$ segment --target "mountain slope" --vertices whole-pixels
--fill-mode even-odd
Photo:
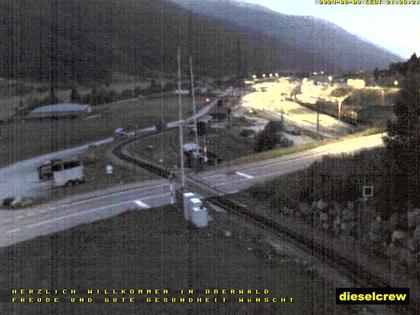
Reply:
[[[178,45],[182,48],[185,66],[187,53],[193,56],[197,74],[216,76],[286,70],[346,70],[387,65],[394,57],[379,49],[375,50],[368,44],[369,51],[361,52],[359,46],[341,44],[342,56],[336,57],[337,49],[331,48],[334,54],[328,52],[330,46],[327,42],[330,37],[307,30],[305,40],[294,40],[297,30],[302,29],[299,21],[292,23],[287,21],[286,25],[296,31],[282,31],[283,19],[267,10],[244,7],[239,9],[232,3],[224,3],[210,16],[192,12],[169,1],[159,0],[0,0],[0,77],[27,78],[39,81],[75,82],[108,81],[112,72],[116,71],[140,75],[151,70],[166,72],[176,72],[176,52]],[[196,1],[202,5],[201,10],[207,11],[213,7],[214,2]],[[306,28],[312,27],[310,18]],[[274,34],[268,31],[271,24]],[[242,23],[247,17],[249,24]],[[371,56],[382,56],[375,59]]]
[[[193,54],[197,73],[217,76],[235,74],[239,71],[251,72],[298,65],[283,64],[283,55],[279,43],[267,36],[194,14],[170,2],[161,0],[11,0],[0,0],[0,71],[0,76],[15,78],[29,78],[41,81],[53,79],[57,81],[67,82],[106,81],[113,70],[133,74],[141,74],[150,69],[173,73],[176,69],[176,48],[181,45],[184,55]]]
[[[290,54],[305,54],[313,64],[317,64],[317,69],[323,69],[337,71],[348,71],[371,70],[377,67],[386,68],[392,62],[401,61],[400,57],[385,50],[356,36],[351,34],[332,23],[317,18],[302,16],[294,16],[281,14],[260,6],[232,0],[202,0],[198,1],[188,0],[170,0],[196,13],[231,23],[237,26],[253,30],[277,39]]]

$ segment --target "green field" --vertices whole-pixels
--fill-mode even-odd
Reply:
[[[237,218],[219,214],[215,216],[209,227],[201,231],[189,227],[175,208],[169,206],[157,209],[130,212],[111,219],[81,226],[49,236],[45,236],[9,247],[0,249],[0,258],[3,263],[0,273],[3,294],[13,289],[77,289],[77,296],[86,296],[86,289],[169,289],[168,297],[181,297],[180,289],[194,289],[193,297],[226,297],[227,303],[144,303],[146,296],[135,295],[136,303],[104,303],[103,298],[94,303],[64,303],[50,304],[22,304],[0,303],[0,314],[275,314],[306,314],[308,309],[319,315],[335,308],[335,288],[330,283],[311,272],[302,260],[282,254],[276,254],[267,242],[267,236],[254,228],[238,222]],[[240,295],[202,294],[205,289],[268,289],[271,297],[294,297],[294,303],[236,303]],[[334,311],[349,315],[348,307],[341,307]],[[227,229],[233,234],[229,237],[224,237]],[[147,295],[153,298],[163,295]]]
[[[199,136],[199,142],[202,147],[206,146],[209,151],[218,155],[224,161],[228,161],[232,160],[255,153],[253,140],[239,135],[241,129],[237,128],[230,129],[215,129],[210,131],[204,136]],[[170,130],[170,131],[140,140],[131,145],[129,149],[133,154],[151,161],[157,162],[169,168],[179,165],[179,137],[178,130]],[[194,134],[186,130],[183,143],[194,142]]]
[[[117,102],[95,107],[91,117],[75,119],[23,121],[0,125],[0,167],[5,165],[45,153],[67,148],[112,136],[115,129],[119,126],[132,131],[135,127],[142,128],[152,126],[161,118],[167,121],[176,120],[178,113],[177,96],[161,98],[147,99],[141,101],[136,99]],[[191,115],[191,99],[183,97],[184,115]],[[197,104],[204,104],[203,98],[197,98]]]

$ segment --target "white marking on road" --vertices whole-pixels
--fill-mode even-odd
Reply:
[[[21,230],[21,228],[17,228],[6,232],[6,234],[13,233],[17,232]]]
[[[135,200],[134,203],[136,203],[139,207],[148,209],[149,208],[151,207],[140,200]]]
[[[126,194],[134,192],[147,190],[151,189],[164,187],[168,186],[169,188],[169,184],[164,184],[160,185],[156,185],[144,187],[135,188],[128,190],[126,190],[109,194],[91,198],[73,202],[62,205],[61,207],[73,206],[91,202],[91,201],[103,199],[108,198],[112,196]]]
[[[236,172],[237,175],[242,176],[249,179],[253,179],[254,177],[250,175],[240,172]]]
[[[101,210],[106,209],[110,207],[109,205],[101,207],[92,209],[87,211],[81,212],[76,213],[65,216],[44,221],[29,225],[25,226],[25,228],[32,228],[38,226],[44,225],[57,221],[77,216],[83,215],[88,213],[95,212]],[[21,227],[17,229],[11,230],[6,232],[6,234],[10,234],[21,230]],[[117,204],[111,205],[114,206],[118,206],[132,202],[130,201],[125,201],[127,202],[122,202]]]
[[[6,234],[10,234],[21,231],[22,229],[27,228],[31,228],[48,224],[54,222],[73,217],[78,216],[97,211],[107,209],[113,207],[120,206],[126,204],[130,204],[133,202],[137,202],[135,201],[124,201],[126,202],[115,203],[117,204],[112,204],[96,208],[85,211],[67,215],[68,216],[63,216],[40,222],[7,231]],[[143,198],[143,200],[153,199],[153,198],[166,196],[170,196],[170,192],[166,193],[147,197]],[[147,208],[151,207],[143,203]]]

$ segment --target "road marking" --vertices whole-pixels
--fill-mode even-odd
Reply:
[[[25,228],[32,228],[38,226],[44,225],[57,221],[77,216],[84,215],[88,213],[95,212],[101,210],[106,209],[110,207],[109,205],[101,207],[92,209],[87,211],[81,212],[76,213],[65,216],[52,219],[44,221],[29,225],[25,226]],[[17,229],[11,230],[6,232],[6,234],[10,234],[21,230],[21,227]],[[119,206],[125,204],[130,203],[130,201],[125,201],[127,202],[122,202],[117,204],[111,205],[114,206]]]
[[[151,207],[140,200],[135,200],[134,203],[136,203],[139,207],[148,209],[149,208]]]
[[[249,179],[253,179],[254,177],[250,175],[240,172],[236,172],[237,175],[242,176]]]
[[[22,228],[17,228],[6,232],[6,234],[14,233],[20,231],[21,229]]]
[[[21,230],[26,228],[27,229],[48,224],[54,222],[69,218],[74,217],[101,210],[108,209],[112,207],[119,206],[126,204],[129,204],[133,202],[140,201],[141,203],[140,199],[135,201],[127,201],[108,205],[96,208],[81,212],[79,212],[65,216],[59,217],[25,226],[18,228],[12,230],[6,231],[6,234],[10,234],[21,231]],[[157,197],[170,196],[170,193],[163,193],[165,194],[153,195],[155,196],[150,196],[143,198],[143,200],[152,199]],[[151,207],[147,205],[142,202],[146,207],[144,208],[149,208]]]
[[[128,194],[134,192],[147,190],[169,186],[170,185],[166,183],[161,185],[156,185],[144,187],[140,187],[122,191],[100,196],[82,200],[64,204],[60,207],[64,208],[65,207],[79,205],[84,203],[88,203],[95,200],[104,199],[113,196],[117,195]]]

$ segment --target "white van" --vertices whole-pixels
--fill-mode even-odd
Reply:
[[[77,184],[80,184],[84,182],[84,170],[83,166],[81,162],[77,160],[71,160],[67,161],[56,163],[52,166],[53,177],[54,181],[54,186],[58,187],[63,186],[73,186]]]

